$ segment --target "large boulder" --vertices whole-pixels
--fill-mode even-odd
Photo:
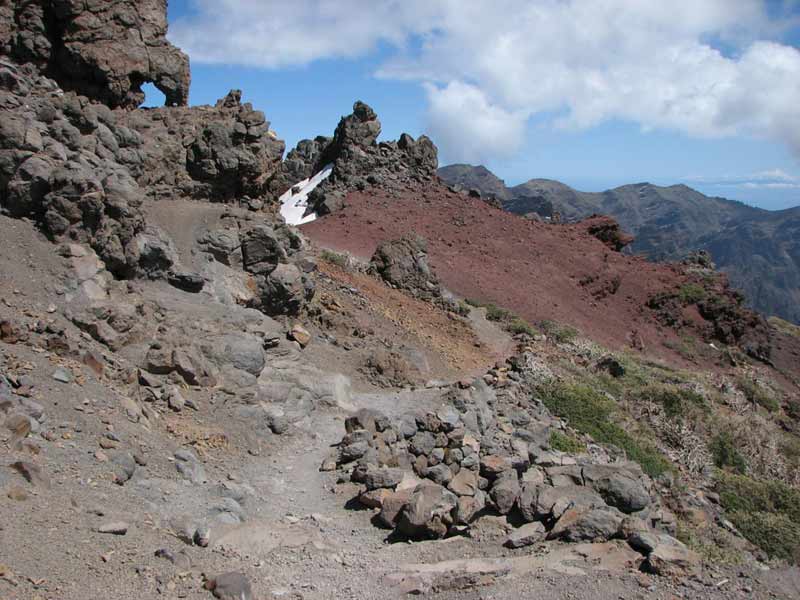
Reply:
[[[608,504],[617,508],[624,513],[630,513],[637,512],[645,508],[650,504],[651,498],[641,481],[641,471],[631,467],[611,465],[590,465],[583,468],[583,475],[585,482],[601,495]]]
[[[371,268],[384,279],[387,283],[410,292],[414,295],[423,298],[435,298],[441,296],[441,290],[439,281],[429,265],[426,240],[418,236],[407,236],[402,238],[381,243],[376,250],[371,260]]]
[[[571,542],[580,542],[585,541],[596,542],[607,541],[617,535],[623,519],[622,514],[610,508],[589,508],[571,507],[562,514],[548,535],[548,539],[560,539]]]

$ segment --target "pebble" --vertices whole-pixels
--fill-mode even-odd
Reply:
[[[52,378],[57,381],[63,383],[71,383],[73,379],[73,376],[71,372],[65,368],[59,367],[53,372]]]
[[[121,522],[115,522],[107,523],[102,525],[97,529],[98,533],[118,535],[124,535],[128,532],[129,527],[128,523],[119,521]]]

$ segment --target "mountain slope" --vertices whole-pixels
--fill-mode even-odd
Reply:
[[[682,184],[665,187],[644,183],[627,185],[598,193],[577,191],[560,182],[544,179],[534,179],[506,190],[502,203],[505,209],[519,215],[535,214],[548,218],[558,215],[563,221],[574,221],[597,213],[613,217],[636,238],[630,249],[653,260],[677,260],[696,250],[708,250],[719,267],[729,275],[733,284],[744,291],[752,306],[767,314],[773,314],[795,322],[800,321],[800,229],[800,208],[771,212],[722,198],[707,196]],[[481,187],[483,181],[491,181],[483,167],[473,167],[471,175],[469,165],[458,165],[459,180],[452,179],[453,168],[447,167],[439,170],[440,177],[448,183],[469,184],[485,193],[494,193],[496,186]]]

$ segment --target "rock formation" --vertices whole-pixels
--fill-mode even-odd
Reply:
[[[62,89],[75,92],[112,107],[136,108],[145,100],[141,85],[150,81],[165,94],[167,106],[182,106],[188,103],[190,76],[188,57],[167,41],[166,0],[143,0],[136,2],[85,2],[74,0],[38,0],[23,2],[4,1],[0,7],[0,51],[20,63],[32,63],[57,82]]]
[[[263,112],[253,109],[251,103],[241,103],[241,90],[232,90],[214,106],[174,107],[121,113],[118,118],[132,130],[140,134],[143,141],[141,151],[143,162],[136,172],[137,179],[152,197],[173,197],[177,195],[201,200],[230,202],[250,198],[259,208],[274,199],[269,193],[272,179],[280,169],[285,145],[270,128]]]
[[[310,194],[309,200],[315,212],[321,215],[328,214],[341,208],[347,192],[374,187],[402,190],[410,183],[435,179],[438,162],[436,147],[428,137],[423,135],[416,140],[408,134],[403,134],[398,141],[376,142],[382,128],[375,111],[365,103],[358,101],[353,105],[353,113],[341,119],[332,138],[320,136],[312,140],[303,140],[288,154],[283,166],[283,176],[276,176],[274,192],[280,194],[300,179],[304,179],[321,170],[325,165],[332,164],[333,170],[330,176]]]

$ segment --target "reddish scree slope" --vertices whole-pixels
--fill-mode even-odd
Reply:
[[[643,343],[649,354],[674,359],[678,358],[662,344],[676,333],[655,323],[645,303],[654,292],[678,287],[684,279],[678,268],[623,255],[610,249],[579,225],[551,225],[530,221],[489,206],[482,201],[453,193],[442,186],[428,184],[399,195],[375,189],[349,194],[344,210],[303,226],[301,231],[320,245],[369,259],[379,242],[415,232],[427,239],[432,266],[448,289],[465,297],[491,301],[516,312],[531,322],[548,319],[573,325],[599,343],[618,349],[630,345],[635,338]],[[615,279],[620,283],[616,292],[604,295],[603,288],[613,289]]]

